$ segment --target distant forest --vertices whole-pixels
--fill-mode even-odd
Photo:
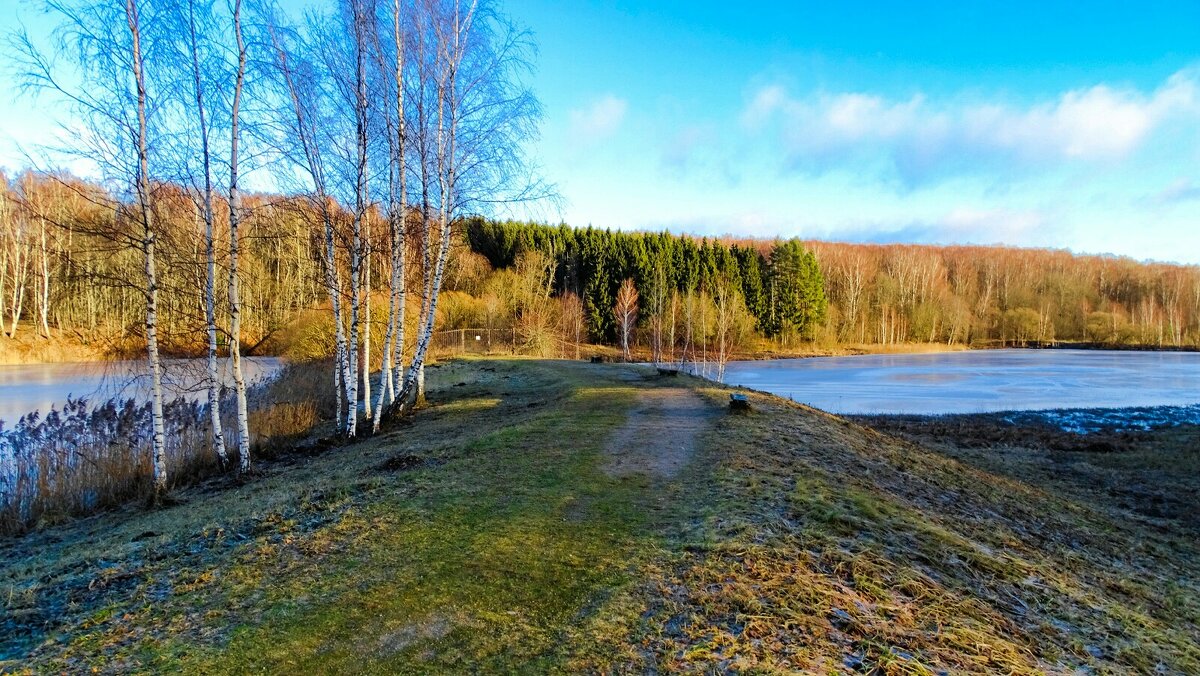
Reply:
[[[1200,345],[1200,268],[1046,250],[988,247],[847,244],[813,241],[683,237],[664,233],[633,233],[473,218],[460,221],[446,276],[447,303],[439,307],[441,329],[482,326],[555,332],[560,339],[618,344],[622,337],[616,302],[627,279],[637,294],[629,337],[635,344],[665,353],[684,339],[683,314],[697,311],[698,340],[714,339],[718,300],[730,307],[732,350],[753,350],[755,335],[792,345],[815,340],[819,345],[929,343],[972,345],[1068,342],[1169,347]],[[0,183],[0,317],[4,336],[64,334],[88,341],[139,348],[144,323],[137,251],[87,233],[104,231],[112,211],[96,206],[108,202],[103,188],[76,178],[27,172]],[[294,333],[305,312],[329,302],[321,285],[321,220],[308,199],[247,195],[241,262],[246,308],[243,332],[248,348]],[[166,349],[177,354],[199,354],[204,342],[203,306],[195,299],[204,282],[203,221],[190,196],[179,187],[157,186],[162,265],[160,322]],[[386,251],[387,228],[383,214],[371,212],[364,222],[364,284],[373,291],[374,323],[383,324],[390,265]],[[348,256],[351,213],[336,211],[339,256]],[[532,252],[548,267],[546,280],[522,280],[515,270],[529,277]],[[523,285],[525,295],[542,293],[559,302],[540,305],[503,286]],[[414,261],[425,254],[415,222],[408,241]],[[570,328],[576,300],[581,328]],[[284,341],[263,344],[259,352],[272,352]],[[225,265],[228,251],[218,251],[218,264]]]
[[[893,344],[910,342],[976,345],[1084,342],[1118,346],[1200,346],[1200,267],[1138,262],[1125,258],[1077,255],[1065,251],[988,246],[873,245],[791,240],[701,239],[658,233],[628,233],[524,223],[474,220],[464,229],[472,248],[497,268],[508,268],[523,251],[537,250],[554,256],[556,291],[582,295],[588,308],[589,329],[596,338],[612,340],[611,313],[604,313],[622,279],[631,278],[639,289],[653,288],[659,266],[666,270],[666,282],[672,291],[711,291],[722,278],[735,282],[763,337],[777,337],[791,326],[803,337],[827,344]]]
[[[588,331],[593,340],[608,342],[616,340],[618,327],[612,310],[621,284],[628,279],[640,293],[643,320],[649,320],[666,311],[672,295],[695,293],[713,295],[730,288],[754,319],[757,330],[769,338],[789,331],[811,339],[826,317],[827,303],[824,280],[815,255],[795,241],[779,242],[762,252],[755,246],[726,245],[716,241],[675,236],[665,233],[630,233],[600,230],[474,219],[466,223],[465,235],[473,251],[486,257],[493,269],[510,268],[524,251],[538,251],[551,257],[554,263],[554,287],[558,293],[574,293],[581,298],[586,312]]]

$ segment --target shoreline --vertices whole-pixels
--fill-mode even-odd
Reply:
[[[858,343],[821,347],[812,344],[783,349],[761,348],[735,354],[731,361],[758,361],[875,355],[937,354],[1005,349],[1028,350],[1076,350],[1133,352],[1200,353],[1200,346],[1110,345],[1091,342],[1056,342],[1019,345],[990,344],[974,345],[935,343],[864,344]],[[87,364],[144,360],[143,350],[126,347],[101,349],[79,343],[66,343],[59,337],[45,338],[28,336],[12,339],[0,336],[0,366],[29,366],[59,364]],[[166,360],[203,359],[203,353],[192,354],[182,352],[163,355]],[[586,353],[609,353],[613,348],[603,345],[587,345]],[[248,356],[288,359],[284,354],[244,354]],[[460,356],[457,352],[441,355],[444,359]],[[643,350],[635,350],[634,354],[640,358]]]
[[[464,657],[478,656],[481,671],[516,671],[533,659],[550,671],[646,671],[662,665],[728,671],[725,655],[706,652],[716,635],[755,662],[810,672],[845,659],[847,640],[863,647],[857,658],[870,667],[895,659],[890,646],[903,646],[906,662],[931,673],[973,663],[1022,674],[1076,668],[1125,673],[1147,663],[1190,674],[1200,662],[1200,652],[1178,652],[1194,632],[1197,591],[1176,581],[1197,575],[1196,449],[1186,431],[1134,437],[1124,446],[1048,450],[1033,439],[997,443],[980,435],[954,437],[955,430],[878,431],[771,396],[750,394],[751,415],[727,414],[729,389],[689,377],[663,378],[644,368],[511,358],[454,361],[429,373],[429,404],[389,431],[348,444],[300,441],[245,479],[219,475],[178,488],[170,505],[149,510],[132,503],[0,539],[0,571],[11,587],[0,667],[67,672],[87,667],[177,671],[315,671],[461,670]],[[770,641],[743,638],[748,597]]]
[[[1015,430],[1029,431],[1044,428],[1078,436],[1098,434],[1127,434],[1185,427],[1200,427],[1200,398],[1195,403],[1182,405],[1135,406],[1121,407],[1078,407],[1047,409],[1018,409],[989,412],[934,414],[847,414],[842,417],[872,426],[876,424],[891,425],[951,426],[961,428],[973,425],[996,425]]]

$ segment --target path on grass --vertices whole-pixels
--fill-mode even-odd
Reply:
[[[610,476],[627,476],[640,473],[667,480],[673,479],[695,454],[697,437],[709,428],[718,412],[717,408],[689,388],[653,388],[640,391],[637,403],[629,413],[626,422],[614,433],[605,450],[607,458],[605,470]]]

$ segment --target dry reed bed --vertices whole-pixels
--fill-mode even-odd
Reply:
[[[11,429],[0,429],[0,534],[12,534],[148,497],[152,489],[150,404],[128,400],[110,400],[97,406],[81,399],[68,401],[62,408],[23,416]],[[252,454],[259,456],[273,456],[310,432],[324,417],[332,417],[332,398],[327,393],[328,363],[311,362],[287,365],[275,379],[251,388],[249,395]],[[167,460],[172,485],[184,485],[224,470],[212,448],[207,404],[181,398],[168,402],[164,408]],[[224,431],[234,467],[236,463],[235,425],[232,396],[226,396],[222,406]]]

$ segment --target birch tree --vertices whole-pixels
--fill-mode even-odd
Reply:
[[[232,17],[232,27],[236,45],[236,66],[230,120],[230,173],[228,198],[230,243],[229,284],[230,339],[229,346],[231,367],[234,383],[238,431],[239,470],[244,473],[250,469],[250,439],[246,385],[241,362],[242,312],[239,260],[240,250],[239,229],[242,218],[242,203],[239,182],[240,158],[241,107],[247,64],[247,49],[242,27],[242,0],[233,0]]]
[[[7,331],[8,338],[15,338],[23,311],[26,292],[29,286],[29,280],[34,254],[34,247],[31,235],[27,209],[17,209],[15,205],[9,206],[0,205],[3,230],[4,267],[9,273],[4,282],[9,288],[9,295],[7,299],[9,327]],[[5,318],[0,315],[0,332],[2,332]],[[4,202],[12,202],[7,197],[0,197]]]
[[[27,85],[36,90],[56,95],[68,104],[85,133],[72,135],[72,147],[62,150],[93,162],[106,181],[112,183],[128,199],[112,206],[115,212],[112,239],[132,244],[141,254],[143,277],[139,290],[144,301],[145,335],[151,382],[151,459],[155,499],[161,500],[168,488],[163,410],[162,367],[158,343],[158,314],[157,225],[155,219],[152,169],[156,160],[161,130],[159,93],[148,69],[147,54],[165,48],[163,13],[153,0],[46,0],[44,8],[61,19],[53,58],[38,50],[24,33],[17,36],[17,44]],[[63,79],[59,58],[67,59],[79,77],[76,84]]]
[[[305,176],[303,188],[321,222],[321,267],[324,286],[330,302],[335,336],[335,362],[333,372],[333,385],[337,400],[336,427],[345,434],[355,416],[344,414],[355,409],[343,406],[345,390],[354,373],[350,370],[349,353],[352,348],[347,342],[343,326],[342,291],[339,275],[334,233],[336,210],[327,182],[327,160],[323,151],[330,143],[326,127],[326,87],[321,70],[312,56],[313,47],[281,20],[277,10],[268,7],[266,18],[267,31],[273,54],[275,80],[283,101],[281,108],[275,113],[276,127],[275,140],[281,155],[292,166]],[[279,178],[286,181],[288,174],[281,174]]]
[[[381,20],[391,31],[376,31],[376,62],[385,94],[381,98],[387,148],[387,217],[390,267],[388,315],[381,361],[380,386],[374,414],[373,431],[377,432],[382,422],[385,390],[390,403],[394,403],[399,381],[403,381],[403,354],[405,339],[407,256],[407,144],[405,58],[408,39],[408,20],[400,0],[391,0],[387,15]]]
[[[179,34],[187,36],[182,51],[183,60],[190,63],[192,110],[195,117],[201,172],[201,185],[199,189],[199,200],[204,223],[205,265],[204,298],[207,388],[212,446],[222,466],[227,466],[228,462],[220,410],[222,380],[218,362],[218,332],[216,312],[216,261],[214,228],[215,214],[215,191],[212,166],[213,154],[210,138],[208,103],[205,98],[209,87],[206,70],[212,66],[207,54],[202,55],[203,41],[212,37],[198,23],[212,15],[215,9],[212,3],[201,0],[187,0],[186,5],[180,7]],[[192,157],[191,144],[186,144],[185,157]]]
[[[465,214],[486,212],[498,204],[543,198],[548,194],[542,184],[532,178],[523,154],[524,142],[535,134],[541,107],[522,79],[529,72],[532,46],[527,33],[516,29],[488,0],[424,0],[417,4],[414,41],[421,63],[417,67],[419,149],[432,149],[432,162],[421,156],[422,208],[436,204],[436,255],[423,260],[426,283],[417,340],[401,393],[390,410],[397,413],[421,399],[423,384],[423,368],[436,323],[436,309],[452,238],[452,230]]]
[[[726,366],[734,350],[741,347],[752,330],[753,319],[746,308],[744,300],[735,283],[727,277],[722,275],[715,280],[713,293],[714,313],[714,337],[716,344],[716,381],[723,382]]]
[[[625,279],[618,290],[614,312],[624,361],[630,361],[630,343],[633,331],[636,326],[638,313],[638,294],[632,279]]]

